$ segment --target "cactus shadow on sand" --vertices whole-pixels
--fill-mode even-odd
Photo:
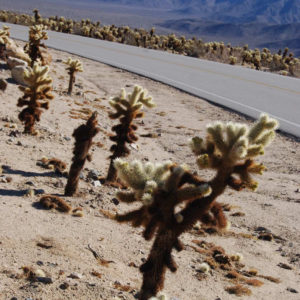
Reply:
[[[4,174],[16,175],[20,175],[24,177],[63,177],[65,176],[52,171],[44,172],[43,173],[26,171],[14,169],[10,168],[12,167],[6,166],[5,168],[2,166],[4,170],[3,173]]]
[[[17,197],[22,197],[26,195],[28,191],[28,189],[19,190],[7,189],[0,189],[0,196],[8,196],[12,197],[16,196]],[[42,194],[44,191],[40,189],[35,189],[35,194]]]

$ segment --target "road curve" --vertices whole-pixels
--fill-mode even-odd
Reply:
[[[60,33],[48,31],[49,38],[46,42],[46,46],[88,58],[136,73],[159,81],[175,87],[197,96],[257,119],[261,112],[265,112],[279,120],[281,130],[296,136],[300,138],[300,80],[270,73],[253,70],[238,66],[233,66],[174,54],[115,43],[74,35]],[[11,27],[11,37],[22,40],[28,40],[28,28],[24,26],[0,23],[0,26],[7,25]]]

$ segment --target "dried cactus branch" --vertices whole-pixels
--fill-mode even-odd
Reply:
[[[65,196],[72,196],[77,190],[79,179],[80,173],[84,165],[86,160],[90,158],[88,153],[90,148],[92,144],[92,140],[96,134],[101,130],[95,126],[97,126],[97,112],[94,112],[91,117],[87,120],[86,124],[84,124],[75,129],[73,133],[73,137],[75,138],[75,146],[73,152],[74,155],[72,160],[72,164],[70,168],[68,180],[67,184],[65,188]]]

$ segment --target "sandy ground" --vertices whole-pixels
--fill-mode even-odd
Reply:
[[[139,122],[137,149],[131,149],[129,160],[135,158],[152,161],[170,159],[175,162],[188,164],[192,170],[197,170],[194,157],[187,144],[187,140],[196,135],[204,136],[206,124],[214,120],[252,122],[244,117],[162,84],[88,59],[83,59],[84,73],[78,73],[73,97],[66,96],[68,77],[63,62],[70,54],[52,50],[53,61],[51,67],[55,99],[51,101],[49,110],[44,112],[36,128],[40,131],[40,136],[29,136],[22,133],[23,127],[18,118],[19,109],[16,104],[21,93],[10,77],[10,71],[1,65],[0,78],[10,79],[7,90],[0,94],[1,103],[0,120],[0,164],[4,166],[1,180],[11,176],[12,182],[0,182],[0,299],[113,299],[116,295],[122,299],[134,299],[141,285],[141,277],[138,267],[147,256],[152,242],[144,242],[140,230],[127,225],[121,225],[105,217],[100,210],[125,211],[131,208],[113,200],[117,188],[105,186],[95,187],[88,177],[89,170],[98,171],[100,175],[106,176],[110,143],[108,136],[111,126],[116,123],[107,117],[109,109],[108,99],[118,94],[124,86],[128,92],[137,84],[147,88],[157,104],[155,109],[145,109],[145,118]],[[223,247],[228,254],[241,253],[245,271],[255,267],[259,274],[280,279],[279,284],[258,277],[264,284],[260,287],[249,287],[253,294],[246,299],[273,299],[300,299],[300,220],[300,146],[299,141],[278,133],[276,139],[261,160],[269,169],[258,179],[260,184],[256,192],[243,191],[238,193],[228,189],[219,201],[233,205],[232,210],[226,213],[232,224],[231,232],[227,234],[204,234],[195,229],[181,237],[187,249],[173,255],[179,266],[176,274],[167,273],[164,292],[175,300],[197,300],[236,299],[224,289],[234,284],[225,275],[225,271],[214,269],[205,277],[199,275],[199,266],[206,258],[196,250],[194,240],[210,242]],[[85,216],[79,218],[53,211],[38,209],[33,204],[40,199],[38,195],[31,197],[25,196],[26,190],[31,189],[59,195],[63,195],[66,179],[37,165],[37,161],[44,156],[58,158],[70,165],[73,145],[72,131],[85,120],[71,118],[83,108],[99,111],[99,126],[104,130],[93,139],[104,147],[92,146],[93,161],[86,164],[80,184],[80,196],[65,198],[73,207],[82,207]],[[43,270],[54,281],[49,284],[28,281],[21,274],[24,266]],[[107,266],[98,264],[88,248],[89,244],[103,259],[109,261]],[[274,238],[271,242],[255,238],[261,230],[270,231]],[[93,270],[100,273],[101,278],[92,275]],[[70,278],[74,271],[81,278]],[[212,175],[198,170],[199,174],[206,176]],[[150,133],[157,138],[142,137]]]

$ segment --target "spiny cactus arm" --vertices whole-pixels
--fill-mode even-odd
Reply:
[[[119,191],[116,195],[117,199],[118,199],[123,202],[128,203],[132,203],[137,201],[139,200],[135,197],[135,193],[133,192],[128,192]]]
[[[148,93],[148,91],[144,89],[145,90],[141,90],[141,92],[139,96],[138,102],[142,103],[144,105],[149,108],[152,108],[156,106],[156,103],[153,102],[153,98],[152,97],[147,95]]]
[[[124,222],[131,223],[133,227],[138,227],[147,222],[147,213],[145,207],[141,207],[141,208],[134,210],[124,214],[118,214],[115,216],[115,220],[118,222],[122,223]]]
[[[28,106],[30,102],[28,99],[27,101],[25,97],[22,97],[18,99],[18,101],[17,106],[20,107],[24,106]]]
[[[271,141],[274,136],[272,132],[278,128],[278,122],[274,119],[270,118],[267,114],[262,114],[257,122],[253,125],[249,131],[248,135],[249,143],[252,144],[262,144],[266,147]],[[268,138],[264,137],[267,134]]]

